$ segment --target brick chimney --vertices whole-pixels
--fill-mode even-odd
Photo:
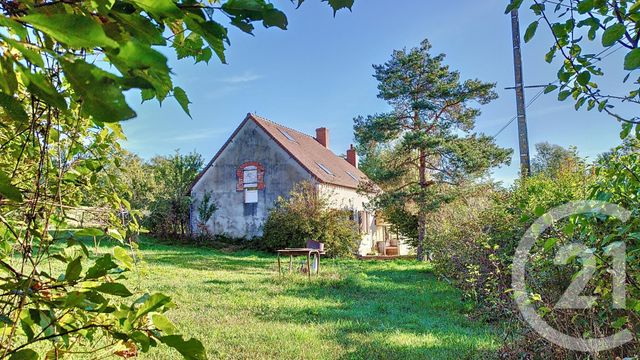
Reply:
[[[329,131],[326,127],[323,127],[316,129],[316,137],[315,139],[326,148],[329,148]]]
[[[346,155],[347,153],[346,159],[350,164],[357,168],[358,168],[358,157],[357,152],[352,143],[349,149],[348,149]]]

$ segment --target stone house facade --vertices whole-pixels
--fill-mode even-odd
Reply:
[[[297,183],[308,181],[314,184],[320,194],[328,196],[333,207],[352,211],[360,226],[362,240],[358,253],[364,255],[371,252],[379,241],[387,241],[390,235],[387,227],[376,221],[376,216],[365,208],[371,196],[358,191],[359,185],[370,180],[358,169],[357,154],[353,147],[347,150],[345,158],[335,155],[329,148],[329,131],[325,128],[317,128],[315,138],[253,114],[248,115],[197,178],[191,189],[191,195],[194,200],[191,212],[191,225],[194,232],[200,231],[202,225],[198,218],[197,206],[206,192],[210,192],[219,207],[214,216],[205,225],[211,234],[224,234],[232,237],[251,239],[262,235],[262,227],[270,209],[280,197],[286,197]],[[408,246],[400,243],[399,252],[403,256],[410,251]]]

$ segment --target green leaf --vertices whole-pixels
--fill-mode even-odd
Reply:
[[[579,84],[584,86],[588,84],[591,78],[591,76],[590,72],[586,71],[582,71],[577,77],[576,80]]]
[[[110,270],[117,268],[117,263],[113,262],[112,258],[110,254],[106,254],[96,260],[94,265],[88,269],[84,279],[94,279],[99,278],[105,276],[108,272]]]
[[[172,18],[179,18],[182,16],[182,12],[180,10],[172,0],[133,0],[132,2],[139,6],[141,8],[155,17],[159,18],[163,18],[167,17]]]
[[[264,11],[263,16],[264,17],[263,21],[263,25],[268,28],[269,27],[275,26],[281,29],[285,30],[287,29],[288,21],[286,15],[282,11],[275,9],[269,9]]]
[[[594,6],[594,1],[592,0],[582,0],[580,1],[579,1],[576,8],[580,14],[584,14],[593,10]]]
[[[620,133],[620,139],[624,140],[625,139],[629,136],[630,133],[633,128],[633,124],[631,123],[623,123],[622,127],[622,131]]]
[[[4,173],[0,170],[0,195],[10,200],[17,202],[22,202],[22,194],[19,189],[11,184],[11,179]]]
[[[173,335],[177,333],[177,329],[175,326],[167,317],[162,314],[154,313],[151,317],[153,324],[157,328],[168,335]]]
[[[114,11],[109,14],[115,17],[122,22],[132,36],[132,37],[141,42],[153,45],[166,45],[166,40],[162,35],[162,29],[152,23],[148,18],[134,14],[126,14]]]
[[[553,84],[546,86],[544,90],[544,94],[547,94],[553,91],[558,88],[556,85],[551,85]]]
[[[14,71],[14,65],[12,61],[7,57],[0,57],[0,88],[4,93],[12,95],[16,92],[18,84],[16,75]]]
[[[76,307],[80,305],[86,298],[86,292],[74,291],[68,293],[67,294],[64,300],[64,307]]]
[[[147,69],[152,68],[161,71],[168,72],[167,59],[164,55],[150,47],[150,45],[146,45],[136,40],[132,40],[121,46],[117,55],[117,60],[127,65],[128,67],[136,69]]]
[[[0,37],[12,47],[19,51],[23,56],[27,60],[33,64],[41,68],[44,68],[44,63],[41,55],[37,52],[25,46],[21,43],[11,38],[0,35]]]
[[[65,273],[65,280],[69,282],[72,282],[78,279],[79,279],[82,270],[81,257],[77,257],[72,261],[68,264]]]
[[[25,39],[28,35],[28,30],[26,26],[18,22],[13,20],[8,17],[2,16],[0,19],[0,26],[8,28],[10,33],[17,35],[21,39]]]
[[[342,9],[347,9],[351,10],[354,4],[354,0],[324,0],[322,1],[327,1],[329,5],[333,8],[334,12],[334,17],[337,12],[338,11]],[[523,0],[515,0],[520,2]]]
[[[555,56],[557,49],[556,47],[552,47],[549,52],[548,51],[545,55],[545,61],[550,64]]]
[[[206,352],[201,342],[193,338],[187,341],[184,341],[183,337],[179,335],[171,335],[159,338],[163,343],[177,350],[185,359],[190,360],[203,360],[207,359]]]
[[[620,317],[615,321],[611,324],[612,328],[617,329],[619,329],[623,327],[628,322],[628,318],[627,316],[623,316],[621,317]]]
[[[201,35],[220,59],[222,63],[226,63],[226,58],[224,53],[225,49],[224,43],[228,41],[227,29],[218,23],[213,21],[204,21],[201,19],[194,16],[185,16],[185,22],[189,29]]]
[[[83,228],[74,233],[74,235],[78,237],[89,236],[91,237],[102,236],[104,235],[104,231],[100,229],[96,228]]]
[[[559,240],[558,238],[553,237],[546,240],[543,246],[544,251],[548,252],[549,251],[552,249]]]
[[[56,89],[50,81],[42,73],[33,73],[26,69],[21,72],[24,77],[27,81],[27,89],[32,92],[49,104],[59,109],[63,110],[67,110],[67,103],[65,99]]]
[[[624,69],[627,70],[634,70],[640,67],[640,49],[638,48],[632,50],[625,56],[624,63]]]
[[[116,247],[114,250],[114,257],[121,262],[124,267],[130,270],[132,270],[134,266],[134,264],[133,260],[126,250],[120,247]]]
[[[537,16],[541,16],[545,9],[545,5],[542,3],[538,3],[531,5],[530,8]]]
[[[37,29],[42,31],[55,39],[72,47],[79,48],[109,47],[114,48],[118,46],[116,42],[108,37],[105,33],[102,27],[89,16],[65,13],[48,15],[42,14],[34,14],[21,17],[20,20],[32,25]]]
[[[602,36],[602,45],[606,47],[612,46],[614,44],[623,37],[626,31],[626,27],[620,23],[616,23],[605,30]]]
[[[135,117],[136,113],[127,104],[120,85],[116,76],[101,69],[96,66],[78,59],[73,62],[62,61],[62,66],[69,82],[80,97],[82,113],[88,116],[92,116],[96,120],[100,122],[117,122]]]
[[[171,301],[170,297],[160,293],[155,293],[147,298],[142,304],[136,311],[135,320],[151,312],[155,311],[165,305],[169,304]]]
[[[122,297],[128,297],[133,295],[127,288],[126,286],[120,283],[103,283],[93,289],[99,292],[103,293],[117,296]]]
[[[528,43],[534,36],[538,27],[538,21],[535,21],[530,24],[526,30],[524,35],[524,39],[525,43]]]
[[[3,109],[5,114],[13,120],[18,123],[26,123],[30,120],[22,105],[17,99],[10,95],[4,93],[0,93],[0,105]]]
[[[568,98],[571,95],[571,91],[567,90],[562,90],[564,91],[560,91],[558,95],[558,99],[561,101],[563,101]]]
[[[23,349],[16,352],[9,357],[9,360],[37,360],[39,357],[38,353],[31,349]]]
[[[190,118],[191,116],[189,110],[189,104],[191,103],[188,98],[186,93],[182,88],[178,87],[174,87],[173,92],[174,96],[176,100],[185,112]]]
[[[134,331],[131,335],[131,339],[133,340],[141,346],[142,352],[146,352],[145,353],[149,350],[150,346],[150,341],[149,336],[148,336],[144,333],[140,331]],[[155,345],[155,340],[154,343]]]

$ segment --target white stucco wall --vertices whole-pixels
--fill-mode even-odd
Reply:
[[[320,194],[329,198],[333,208],[340,209],[347,209],[357,211],[367,211],[367,205],[370,201],[370,197],[353,189],[327,184],[318,184],[317,187]],[[377,242],[385,240],[384,233],[384,229],[376,225],[376,218],[375,213],[370,213],[370,221],[368,233],[363,235],[361,244],[357,252],[361,255],[365,255],[373,251]],[[409,255],[411,251],[411,247],[400,240],[398,246],[400,255]]]

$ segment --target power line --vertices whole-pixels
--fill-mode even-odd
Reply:
[[[516,114],[515,116],[510,119],[492,138],[494,138],[494,139],[510,126],[518,117]],[[537,99],[543,95],[544,91],[544,89],[542,89],[529,101],[525,107],[525,109],[528,109]],[[554,83],[552,83],[548,85],[552,85]]]
[[[598,59],[591,64],[595,64],[603,60],[609,56],[615,53],[625,46],[620,45],[614,49],[608,48],[603,50],[594,56],[594,57]],[[516,115],[509,120],[492,138],[494,139],[498,136],[512,124],[518,117]],[[529,108],[544,92],[544,88],[536,94],[526,105],[525,109]],[[545,87],[556,83],[560,80],[555,80],[555,81],[545,86]],[[599,56],[610,50],[610,52],[605,55],[601,57]],[[508,89],[513,89],[511,88],[505,88]]]

